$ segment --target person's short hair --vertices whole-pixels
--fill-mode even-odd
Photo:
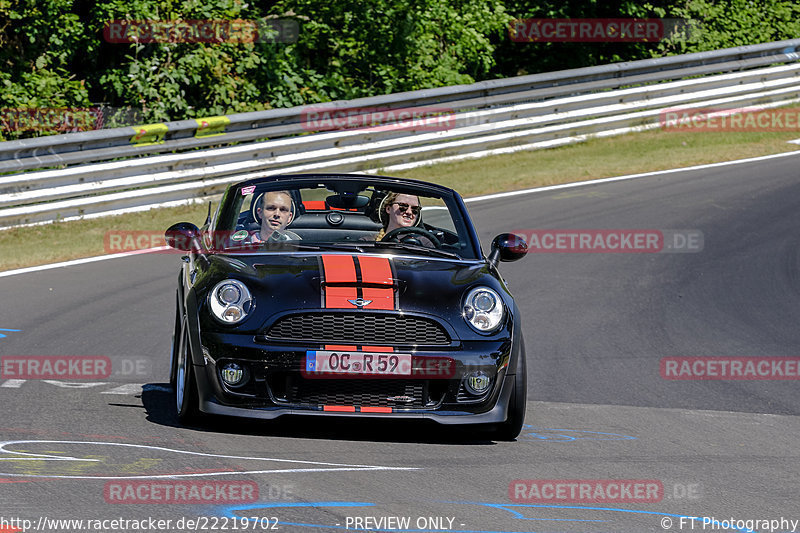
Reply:
[[[294,202],[293,198],[291,194],[288,190],[278,190],[276,191],[267,191],[263,193],[261,200],[261,208],[264,209],[264,203],[268,194],[283,194],[287,196],[290,200],[291,212],[294,213]]]
[[[278,190],[276,191],[267,191],[257,196],[253,201],[251,205],[251,216],[259,224],[263,223],[263,219],[259,213],[259,210],[263,210],[266,195],[272,193],[279,193],[287,195],[290,200],[290,211],[292,215],[292,222],[296,211],[295,203],[291,194],[288,190]]]

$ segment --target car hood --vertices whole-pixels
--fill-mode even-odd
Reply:
[[[224,278],[235,278],[245,283],[253,293],[258,311],[255,315],[262,324],[286,312],[327,309],[350,310],[399,310],[447,317],[460,316],[462,301],[466,291],[477,285],[488,285],[506,298],[510,296],[501,282],[492,272],[485,261],[461,260],[381,254],[304,254],[266,254],[254,256],[237,256],[215,255],[210,257],[209,277],[203,285],[209,287]],[[258,325],[250,323],[248,329]]]

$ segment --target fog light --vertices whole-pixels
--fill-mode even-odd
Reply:
[[[244,376],[244,372],[241,366],[236,363],[226,363],[223,367],[221,373],[222,378],[225,383],[229,385],[234,386],[240,383]]]
[[[476,395],[482,395],[490,388],[492,379],[488,374],[482,371],[477,371],[469,374],[468,373],[465,379],[465,387],[470,394]]]

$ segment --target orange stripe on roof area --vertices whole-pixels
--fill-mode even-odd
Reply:
[[[344,255],[322,255],[322,259],[323,263],[325,280],[326,283],[355,283],[358,281],[356,276],[355,265],[353,257]]]
[[[362,407],[361,406],[360,411],[366,413],[392,413],[392,408],[390,407]]]
[[[371,300],[371,303],[365,306],[365,309],[374,310],[372,309],[389,310],[393,310],[395,307],[395,296],[393,288],[380,288],[364,287],[362,290],[363,300]]]
[[[389,259],[381,257],[358,257],[358,261],[361,267],[362,281],[368,284],[379,284],[393,286],[394,282],[391,266]]]
[[[355,406],[341,406],[323,405],[323,411],[338,412],[355,412]]]
[[[306,201],[303,201],[303,206],[308,210],[326,210],[327,208],[325,200],[317,200],[315,201],[310,200]]]
[[[356,287],[329,287],[331,286],[325,288],[325,308],[344,308],[355,309],[355,307],[348,301],[357,299],[357,291]]]

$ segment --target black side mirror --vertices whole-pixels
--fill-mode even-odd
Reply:
[[[173,225],[165,231],[165,237],[167,244],[171,247],[179,250],[186,251],[198,250],[200,247],[200,230],[196,225],[186,222],[182,222]]]
[[[509,262],[519,260],[527,254],[528,248],[526,241],[522,236],[511,233],[503,233],[494,238],[491,245],[491,252],[488,258],[489,262],[495,267],[499,261]]]

